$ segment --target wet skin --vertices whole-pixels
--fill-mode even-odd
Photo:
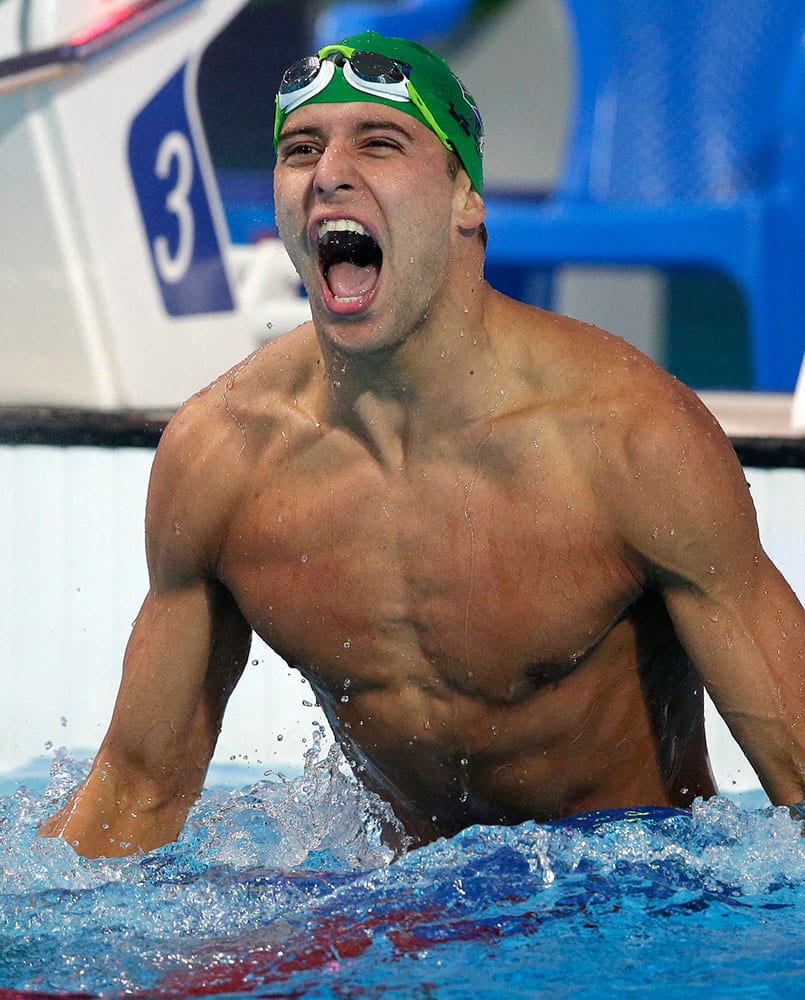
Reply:
[[[309,419],[303,389],[276,445],[252,448],[261,435],[245,430],[243,461],[260,483],[230,520],[230,538],[250,540],[246,551],[236,542],[222,551],[218,576],[258,634],[307,676],[363,780],[390,801],[410,832],[424,840],[476,822],[512,823],[528,818],[547,819],[607,805],[689,803],[695,795],[713,793],[701,726],[702,686],[680,648],[658,593],[646,587],[646,573],[607,517],[584,469],[599,462],[591,439],[579,450],[560,406],[514,413],[505,404],[494,417],[429,439],[421,452],[410,446],[403,467],[388,468],[359,439]],[[515,378],[509,394],[523,394]]]
[[[776,803],[804,799],[802,707],[805,617],[801,606],[763,552],[745,479],[728,441],[694,395],[615,336],[509,300],[483,281],[483,248],[477,237],[484,206],[462,170],[453,177],[436,136],[404,114],[374,105],[305,106],[288,117],[280,144],[275,190],[279,230],[309,291],[313,321],[268,345],[184,405],[163,436],[152,474],[146,525],[151,587],[129,642],[115,715],[88,779],[42,832],[66,837],[83,854],[114,854],[155,847],[175,837],[202,785],[227,702],[247,659],[251,629],[308,678],[360,778],[391,804],[414,844],[472,824],[546,820],[600,807],[683,804],[714,791],[703,733],[702,692],[706,686]],[[348,220],[372,235],[383,255],[367,268],[327,276],[319,250],[323,221]]]

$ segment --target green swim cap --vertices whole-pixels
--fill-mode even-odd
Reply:
[[[423,45],[406,39],[387,37],[375,32],[367,31],[349,37],[338,43],[351,49],[383,55],[400,65],[464,167],[474,187],[481,194],[483,190],[483,165],[482,161],[484,134],[481,116],[474,99],[465,89],[443,58]],[[435,132],[432,124],[413,101],[400,102],[357,90],[345,79],[343,69],[339,66],[327,86],[307,99],[303,104],[367,101],[391,107],[410,115]],[[287,115],[277,103],[275,125],[275,146]]]

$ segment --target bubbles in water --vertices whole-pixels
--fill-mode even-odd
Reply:
[[[471,828],[398,857],[382,841],[383,830],[403,846],[407,838],[386,805],[357,785],[339,749],[326,745],[322,727],[315,727],[300,774],[289,777],[273,773],[243,788],[209,787],[192,810],[178,842],[144,855],[91,862],[77,857],[65,842],[35,838],[38,825],[86,773],[88,765],[57,752],[46,792],[22,788],[0,799],[0,898],[3,920],[0,980],[7,989],[119,995],[310,995],[459,996],[533,995],[534,976],[559,978],[573,995],[585,995],[605,964],[613,995],[638,995],[650,977],[680,986],[673,1000],[698,993],[687,982],[712,985],[715,967],[725,995],[746,995],[739,982],[765,985],[755,966],[766,961],[775,977],[801,968],[805,863],[801,830],[784,809],[748,811],[723,798],[695,803],[691,813],[666,818]],[[478,956],[494,953],[494,971],[487,973]]]

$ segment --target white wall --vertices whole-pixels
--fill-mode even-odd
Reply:
[[[65,746],[75,755],[91,756],[104,735],[117,689],[125,643],[147,588],[142,526],[152,452],[146,449],[68,448],[30,446],[0,447],[0,562],[6,567],[0,585],[0,772],[20,768],[38,755],[49,754],[45,745]],[[215,760],[222,763],[233,757],[261,771],[299,769],[315,720],[324,716],[302,704],[312,699],[309,686],[261,643],[255,642],[247,670],[231,701]]]
[[[143,548],[143,513],[152,453],[148,450],[70,447],[0,446],[0,563],[7,568],[0,580],[0,773],[21,769],[35,758],[50,755],[47,745],[66,746],[76,756],[89,756],[96,750],[106,728],[118,684],[123,650],[147,586]],[[246,673],[231,701],[215,760],[221,764],[233,759],[254,768],[257,777],[266,769],[298,771],[316,720],[324,722],[322,713],[303,703],[313,700],[309,686],[261,643],[256,641]],[[766,547],[802,598],[805,594],[805,470],[748,470]],[[717,720],[709,725],[723,790],[742,792],[757,785],[755,776]]]

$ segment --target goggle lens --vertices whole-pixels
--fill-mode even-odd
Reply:
[[[304,88],[317,76],[321,66],[321,62],[317,56],[308,56],[294,62],[284,73],[279,90],[281,94],[290,94]]]
[[[360,51],[352,54],[348,61],[356,75],[365,81],[378,84],[400,84],[406,77],[402,70],[395,62],[384,56],[375,53]]]

